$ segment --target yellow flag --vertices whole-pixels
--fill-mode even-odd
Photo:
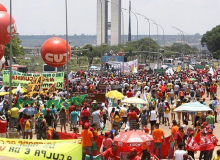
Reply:
[[[181,69],[178,65],[177,70],[178,73],[179,71],[180,73]]]

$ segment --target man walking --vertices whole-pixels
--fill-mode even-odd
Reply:
[[[153,153],[155,154],[156,152],[157,146],[158,148],[158,157],[160,160],[161,156],[161,151],[162,143],[163,141],[165,145],[165,134],[163,130],[161,129],[159,129],[159,123],[156,123],[155,125],[155,129],[152,134],[152,135],[154,139]]]

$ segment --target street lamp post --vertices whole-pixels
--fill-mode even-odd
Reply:
[[[163,33],[163,44],[165,50],[165,39],[164,30],[162,26],[158,24],[158,26],[162,29]]]
[[[67,0],[65,0],[65,4],[66,16],[66,59],[67,63],[66,61],[67,70],[67,76],[68,74],[69,70],[68,59],[68,51],[69,53],[68,48],[69,43],[68,40],[68,14],[67,16],[68,12],[68,7]],[[67,100],[69,97],[69,82],[68,75],[67,78]]]
[[[11,110],[12,106],[12,77],[11,79],[12,75],[12,0],[10,0],[10,55],[9,53],[10,61],[10,65],[9,63],[10,68],[10,72],[9,85],[10,86],[9,91],[9,107]],[[11,127],[11,116],[10,118],[10,122],[9,126]]]
[[[171,26],[173,28],[177,30],[182,34],[180,35],[184,37],[182,38],[185,43],[185,39],[183,31],[175,27]],[[185,50],[185,44],[183,44],[184,55],[185,53],[186,55]]]
[[[135,13],[132,11],[130,11],[136,18],[137,22],[137,42],[138,40],[138,36],[139,38],[138,31],[138,18],[136,14],[137,13]],[[121,8],[124,10],[128,11],[130,10],[128,10],[124,8]]]
[[[158,32],[159,30],[158,25],[155,21],[151,20],[153,23],[154,24],[157,26],[157,42],[159,46],[159,37],[158,39],[159,33]],[[158,66],[157,66],[160,70],[160,66],[159,53],[159,48],[158,48],[157,61],[158,65],[157,63]]]
[[[149,51],[149,63],[150,61],[150,19],[143,15],[138,13],[135,13],[138,15],[143,17],[148,21],[149,27],[149,45],[148,43]]]

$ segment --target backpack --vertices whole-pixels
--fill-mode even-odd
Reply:
[[[45,128],[44,124],[43,119],[38,119],[36,125],[36,130],[40,131],[44,129],[45,129]]]
[[[52,139],[54,140],[58,140],[60,137],[58,133],[58,132],[53,129],[53,135]]]

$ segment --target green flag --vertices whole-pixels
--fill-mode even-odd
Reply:
[[[48,100],[46,103],[47,108],[52,108],[52,104],[54,104],[55,108],[59,108],[60,107],[59,102],[59,100]]]
[[[71,98],[71,102],[74,102],[74,105],[78,105],[82,104],[83,101],[87,95],[88,94],[83,94],[85,95],[82,95],[78,97],[73,97]]]
[[[16,106],[17,107],[20,109],[23,108],[24,105],[27,104],[30,106],[33,101],[34,103],[34,100],[28,100],[30,101],[23,100],[19,98],[17,101]]]

